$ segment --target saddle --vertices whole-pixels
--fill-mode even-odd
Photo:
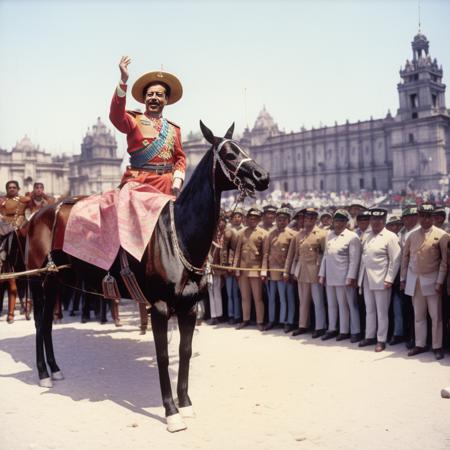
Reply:
[[[27,237],[28,241],[28,251],[26,255],[26,264],[29,269],[34,269],[41,268],[46,261],[48,256],[52,250],[61,250],[63,246],[65,230],[72,207],[85,196],[72,197],[67,198],[55,204],[50,205],[45,208],[40,210],[30,218]]]

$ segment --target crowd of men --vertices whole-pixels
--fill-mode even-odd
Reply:
[[[261,208],[253,207],[245,211],[238,208],[222,213],[209,255],[210,270],[208,276],[209,310],[212,324],[225,320],[241,329],[249,326],[254,316],[258,330],[267,331],[279,325],[294,336],[311,332],[313,339],[348,340],[362,347],[374,345],[377,352],[384,351],[388,342],[392,345],[405,342],[411,356],[427,351],[430,343],[437,360],[444,357],[443,347],[450,342],[448,254],[449,238],[447,231],[446,210],[425,202],[418,205],[405,206],[400,216],[388,215],[388,210],[378,207],[369,209],[357,203],[320,212],[312,207],[294,208],[287,202],[278,207],[269,204]],[[53,202],[52,198],[45,195],[43,183],[35,183],[32,191],[21,197],[19,183],[11,179],[6,185],[6,196],[0,199],[0,234],[17,228],[37,210]],[[18,292],[21,298],[26,296],[21,285],[14,280],[0,281],[0,315],[2,310],[4,293],[8,292],[8,323],[13,323]],[[431,322],[431,337],[427,331]]]
[[[251,325],[253,307],[257,328],[263,332],[278,326],[294,336],[312,332],[312,339],[349,341],[360,347],[374,346],[376,352],[384,351],[388,342],[391,346],[405,341],[409,357],[428,351],[429,342],[437,360],[444,358],[443,348],[449,339],[449,323],[448,248],[450,236],[447,232],[446,210],[431,203],[405,206],[400,216],[389,215],[387,210],[379,207],[369,209],[357,203],[323,212],[311,207],[294,209],[286,203],[278,207],[268,204],[261,209],[254,207],[246,210],[237,209],[222,213],[210,253],[209,306],[212,325],[225,320],[241,329]]]

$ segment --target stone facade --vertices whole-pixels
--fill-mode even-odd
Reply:
[[[243,137],[255,159],[272,173],[270,190],[280,189],[286,191],[356,191],[360,189],[401,192],[411,190],[431,190],[448,191],[448,176],[450,172],[450,116],[445,104],[445,86],[442,82],[443,70],[429,54],[429,43],[425,36],[419,33],[412,42],[413,58],[399,71],[402,81],[398,84],[399,108],[394,118],[389,112],[385,118],[361,121],[296,132],[274,134],[275,127],[272,119],[264,109],[252,130],[246,130]],[[267,137],[263,139],[264,135],[260,126],[266,127]]]
[[[122,174],[121,167],[122,159],[117,157],[117,146],[116,139],[101,121],[99,117],[96,124],[92,128],[88,130],[81,144],[81,154],[73,157],[69,164],[70,170],[69,182],[71,195],[89,195],[94,193],[98,193],[110,190],[118,186],[120,182]]]
[[[270,171],[271,179],[269,190],[296,191],[357,191],[361,189],[398,192],[414,190],[431,190],[448,191],[448,177],[450,173],[450,116],[445,104],[445,86],[442,82],[443,70],[429,54],[429,42],[423,34],[418,33],[412,43],[413,58],[400,71],[401,81],[398,85],[399,107],[394,118],[389,111],[385,118],[367,120],[307,130],[303,128],[300,132],[282,133],[265,108],[261,111],[252,129],[245,129],[241,141],[249,150],[251,155],[264,167]],[[199,155],[206,150],[198,139],[189,149]]]
[[[0,149],[0,192],[4,192],[5,183],[12,179],[17,180],[21,186],[21,193],[31,191],[34,182],[44,182],[45,190],[49,195],[87,195],[111,189],[119,184],[122,173],[120,168],[122,159],[117,157],[117,144],[115,138],[98,117],[96,124],[88,130],[82,142],[80,155],[66,156],[68,155],[54,156],[42,150],[26,136],[10,151]]]
[[[21,194],[32,190],[34,182],[40,182],[44,183],[47,193],[54,194],[68,193],[68,183],[69,165],[70,157],[65,155],[55,157],[41,149],[32,143],[27,135],[22,140],[18,142],[10,152],[5,150],[0,149],[0,192],[5,192],[5,185],[8,180],[17,180],[21,187]]]

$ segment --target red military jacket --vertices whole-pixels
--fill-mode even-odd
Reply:
[[[141,112],[126,111],[126,96],[119,96],[116,88],[111,104],[110,111],[110,119],[114,126],[120,131],[127,134],[128,152],[132,158],[135,152],[150,145],[155,139],[155,137],[151,137],[154,133],[154,129],[160,129],[160,119],[151,119]],[[180,128],[174,123],[168,121],[168,127],[167,137],[165,141],[165,145],[159,149],[158,153],[145,163],[148,164],[173,164],[172,176],[184,179],[186,163],[186,157],[182,147],[182,142]],[[127,85],[120,84],[120,89],[126,94]]]

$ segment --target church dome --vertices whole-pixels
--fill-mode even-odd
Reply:
[[[277,125],[272,117],[269,113],[264,106],[262,110],[259,114],[256,120],[252,131],[259,130],[267,130],[278,129]]]
[[[16,149],[25,150],[30,150],[34,147],[30,139],[26,134],[17,144],[16,147]]]

